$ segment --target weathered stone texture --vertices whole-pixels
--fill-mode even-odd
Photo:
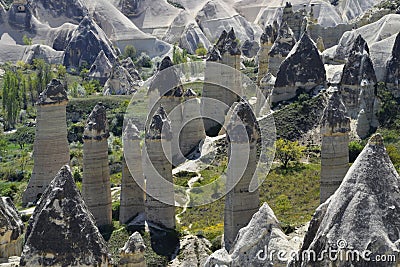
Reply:
[[[126,69],[119,63],[117,63],[112,67],[111,75],[104,85],[103,95],[129,95],[133,93],[138,89],[139,85],[139,81],[134,79]]]
[[[400,226],[400,178],[389,157],[384,145],[382,136],[378,134],[372,137],[367,145],[347,173],[341,185],[331,198],[320,207],[315,214],[305,238],[300,254],[307,250],[314,251],[319,258],[318,261],[311,259],[302,259],[291,266],[336,266],[341,267],[353,265],[358,266],[370,266],[392,267],[399,265],[399,258],[398,241],[400,237],[398,230]],[[361,254],[367,251],[367,259],[363,259],[360,254],[359,259],[355,258],[351,264],[351,256],[348,260],[344,257],[336,259],[327,255],[322,255],[323,251],[337,249],[338,245],[342,246],[341,252],[357,251]],[[371,260],[376,260],[378,255],[395,255],[395,261],[375,262],[371,265]]]
[[[144,173],[146,181],[146,200],[145,205],[146,221],[160,226],[172,229],[175,228],[175,207],[172,171],[172,164],[169,160],[171,157],[171,142],[172,136],[170,128],[170,123],[162,106],[153,117],[151,123],[146,129],[145,150],[147,155],[144,157],[145,163]]]
[[[232,28],[230,32],[223,31],[218,41],[214,47],[209,53],[207,60],[205,74],[205,82],[203,88],[202,97],[212,99],[216,101],[202,101],[202,105],[201,108],[205,130],[208,136],[216,136],[224,124],[225,116],[233,103],[237,101],[242,95],[240,68],[240,51],[233,28]],[[215,62],[229,66],[230,68],[214,64]]]
[[[200,266],[204,266],[205,262],[211,253],[210,247],[212,246],[210,241],[203,237],[191,235],[185,235],[180,241],[179,255],[169,264],[169,267],[185,267]]]
[[[108,158],[108,146],[107,139],[109,136],[109,131],[105,107],[99,102],[94,108],[88,118],[85,126],[83,140],[84,140],[83,151],[83,168],[82,191],[82,195],[89,209],[95,218],[98,226],[112,225],[111,210],[111,194]]]
[[[196,147],[197,147],[201,140],[205,139],[205,133],[203,121],[201,118],[200,105],[201,105],[200,100],[197,95],[193,90],[189,88],[184,94],[182,125],[182,129],[179,138],[179,144],[181,152],[183,156],[187,156]]]
[[[62,166],[69,163],[69,147],[67,137],[66,108],[68,101],[67,94],[64,87],[59,80],[53,79],[41,94],[36,104],[37,110],[35,137],[33,149],[34,167],[27,188],[23,194],[23,205],[36,202]]]
[[[397,34],[394,46],[393,45],[392,55],[387,62],[386,67],[386,75],[385,80],[387,87],[388,88],[392,91],[395,97],[400,97],[400,33],[398,34]]]
[[[23,241],[24,224],[21,220],[20,216],[11,199],[7,197],[2,197],[0,203],[0,258],[8,258],[12,256],[20,256],[22,251]]]
[[[109,60],[105,54],[103,50],[102,49],[91,66],[89,70],[89,77],[99,80],[99,81],[103,86],[110,76],[113,68],[112,64]]]
[[[260,137],[260,130],[255,116],[247,102],[241,100],[234,109],[233,113],[227,126],[227,140],[229,145],[228,149],[229,161],[227,169],[227,180],[226,185],[228,190],[231,189],[226,196],[224,214],[224,242],[226,251],[230,251],[234,241],[240,229],[248,224],[252,216],[259,209],[259,190],[254,188],[254,183],[253,176],[255,172],[257,164],[257,142]]]
[[[376,86],[377,80],[373,66],[373,64],[369,56],[369,49],[365,40],[359,35],[353,45],[343,71],[340,88],[345,106],[350,117],[357,120],[357,128],[355,130],[360,138],[364,138],[372,131],[377,128],[378,124],[375,112],[378,108],[378,103],[376,93]]]
[[[42,266],[83,266],[104,267],[109,266],[109,257],[106,244],[96,225],[93,217],[81,196],[74,182],[69,166],[63,166],[47,188],[37,206],[29,222],[26,235],[26,240],[20,262],[21,266],[37,267]]]
[[[276,79],[271,73],[267,73],[261,80],[259,85],[259,89],[257,92],[257,99],[255,111],[257,116],[259,115],[263,115],[265,112],[269,110],[269,108],[267,104],[269,105],[270,101],[270,95],[274,87],[274,86]],[[264,108],[264,112],[263,111]]]
[[[264,203],[253,216],[250,221],[245,227],[241,228],[233,245],[229,252],[224,248],[216,251],[208,258],[204,266],[206,267],[225,266],[273,266],[286,267],[287,262],[283,260],[278,259],[278,255],[273,253],[274,250],[277,254],[278,251],[285,251],[289,252],[297,249],[294,244],[290,242],[288,237],[284,234],[279,225],[279,222],[275,216],[274,213],[267,203]],[[275,255],[272,259],[268,258],[271,254]]]
[[[118,266],[125,267],[146,267],[147,265],[145,259],[145,251],[146,247],[143,239],[139,232],[134,232],[129,238],[127,242],[125,243],[124,247],[120,249],[120,260],[118,264]]]
[[[310,38],[306,32],[296,44],[287,57],[282,63],[278,71],[274,89],[271,98],[272,103],[276,103],[289,100],[297,96],[301,91],[309,92],[318,86],[323,86],[326,80],[325,68],[320,54],[314,42]]]
[[[121,186],[120,203],[120,210],[119,219],[120,223],[124,224],[139,214],[144,212],[144,179],[142,167],[142,157],[140,144],[141,140],[139,131],[130,119],[123,133],[124,144],[124,155]],[[126,163],[129,158],[130,162]]]
[[[277,29],[275,29],[273,25],[269,25],[267,26],[266,26],[264,31],[260,39],[260,49],[258,53],[258,68],[257,85],[260,85],[260,82],[263,78],[269,71],[269,53],[277,37],[276,32],[277,34]]]
[[[321,124],[322,143],[321,150],[321,169],[320,192],[320,202],[323,203],[333,194],[340,185],[348,170],[349,166],[349,147],[350,118],[346,117],[346,110],[339,93],[337,89],[332,93],[322,119]]]
[[[280,66],[292,49],[296,43],[296,39],[292,31],[288,26],[286,22],[283,22],[279,29],[278,34],[274,43],[269,52],[268,57],[268,72],[276,76],[279,70]]]

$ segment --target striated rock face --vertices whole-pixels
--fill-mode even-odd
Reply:
[[[242,96],[241,78],[240,69],[240,57],[241,53],[237,39],[233,27],[230,32],[223,31],[218,41],[208,55],[205,72],[205,82],[203,88],[202,97],[212,99],[217,101],[202,101],[201,111],[204,118],[204,127],[208,136],[217,136],[225,120],[225,116],[232,105],[235,102]],[[229,66],[234,69],[232,69],[215,64],[214,62]]]
[[[213,253],[207,260],[204,266],[208,267],[221,266],[273,266],[286,267],[287,262],[279,260],[277,255],[278,251],[295,251],[297,248],[292,245],[287,237],[280,228],[279,223],[272,210],[265,202],[253,216],[247,226],[243,227],[239,232],[236,239],[229,252],[223,248]],[[268,256],[275,251],[272,258],[272,259]]]
[[[140,213],[144,212],[144,193],[142,188],[144,188],[144,180],[142,166],[142,157],[140,143],[141,142],[140,133],[136,126],[133,124],[132,120],[129,120],[123,133],[124,145],[124,154],[120,200],[120,209],[119,220],[121,224],[125,224],[128,222]],[[131,160],[128,167],[126,160],[128,158]]]
[[[263,115],[263,108],[268,108],[264,111],[267,111],[269,107],[265,105],[269,104],[269,98],[272,91],[273,90],[276,79],[271,73],[267,73],[261,80],[259,86],[259,90],[257,91],[257,95],[256,112],[257,116],[262,115]]]
[[[126,69],[118,63],[112,68],[111,75],[104,85],[103,95],[129,95],[135,92],[139,85],[139,81],[134,79]]]
[[[63,61],[63,65],[64,65],[69,69],[73,68],[78,69],[83,65],[90,66],[94,63],[99,53],[103,50],[106,56],[112,64],[117,57],[112,45],[112,44],[103,31],[94,21],[94,20],[86,16],[80,23],[76,30],[72,34],[70,41],[66,48]]]
[[[23,194],[23,205],[36,202],[62,166],[69,163],[69,147],[67,137],[66,108],[68,101],[67,94],[63,85],[59,80],[53,79],[47,86],[45,90],[40,95],[36,104],[37,109],[37,113],[35,135],[35,139],[33,148],[34,166],[27,188]]]
[[[134,232],[129,238],[127,242],[125,243],[124,247],[120,249],[120,260],[118,266],[125,267],[146,267],[145,255],[145,251],[146,247],[144,243],[143,239],[139,232]]]
[[[322,144],[321,151],[321,170],[320,193],[320,199],[321,203],[325,202],[336,190],[340,185],[348,170],[349,164],[349,151],[348,147],[349,143],[350,121],[350,118],[346,117],[346,109],[343,103],[339,92],[334,88],[335,91],[332,94],[324,111],[321,123]]]
[[[183,104],[182,129],[179,136],[179,144],[180,150],[183,156],[187,156],[191,152],[198,146],[201,140],[206,138],[203,121],[201,118],[201,114],[200,107],[201,103],[197,95],[193,90],[189,88],[183,95],[184,100]]]
[[[283,22],[279,29],[278,34],[268,55],[268,71],[275,76],[277,75],[280,66],[292,49],[296,43],[296,40],[292,31],[288,26],[287,22]]]
[[[105,54],[103,50],[102,49],[91,66],[89,70],[89,77],[99,80],[101,84],[105,84],[105,83],[111,75],[113,66]]]
[[[0,258],[8,258],[11,256],[20,256],[22,251],[23,241],[24,224],[22,222],[17,210],[14,205],[11,199],[7,197],[2,197],[0,203]]]
[[[386,68],[386,72],[385,81],[388,88],[392,90],[392,91],[396,97],[400,97],[400,32],[396,37],[395,43],[393,47],[392,54],[391,58],[387,61]]]
[[[31,267],[40,266],[108,266],[109,258],[106,243],[97,228],[93,217],[81,196],[74,182],[69,166],[64,166],[59,171],[42,196],[29,222],[26,235],[26,239],[20,262],[20,266],[27,266]]]
[[[185,235],[180,241],[180,247],[178,256],[168,265],[171,267],[185,267],[200,266],[204,266],[207,259],[211,253],[211,242],[204,238],[205,237],[201,237],[190,235]]]
[[[314,42],[310,38],[307,33],[304,33],[300,39],[293,48],[288,56],[282,63],[277,74],[275,86],[272,95],[271,103],[277,103],[283,101],[289,100],[297,96],[302,91],[309,92],[318,86],[323,86],[326,79],[325,69],[319,52]]]
[[[399,181],[400,177],[396,171],[385,149],[381,135],[377,134],[372,137],[353,165],[352,165],[338,190],[323,206],[327,206],[319,209],[311,223],[301,251],[312,250],[323,259],[317,262],[309,259],[297,262],[295,266],[348,266],[352,264],[356,266],[371,266],[370,262],[376,260],[378,255],[395,255],[395,260],[376,263],[372,266],[399,266],[399,257],[398,241],[400,237],[398,231],[400,219],[399,206],[400,194]],[[349,251],[357,251],[361,254],[357,262],[355,255],[351,263],[351,255],[347,261],[345,256],[336,260],[331,260],[326,256],[321,256],[322,251],[338,249],[338,244],[342,249],[343,254]],[[365,255],[368,259],[363,259],[361,255]]]
[[[354,43],[343,71],[341,82],[341,91],[344,103],[347,109],[348,115],[353,119],[357,119],[357,127],[356,131],[360,138],[364,138],[372,131],[377,128],[378,124],[375,112],[377,108],[376,86],[377,80],[372,62],[369,56],[369,49],[365,40],[359,35]]]
[[[267,25],[260,39],[260,49],[258,53],[258,69],[257,84],[260,85],[260,82],[263,77],[269,72],[269,53],[277,37],[276,35],[277,29],[274,28],[273,25]]]
[[[145,204],[146,220],[147,222],[171,229],[175,228],[175,220],[174,193],[172,171],[172,163],[168,160],[172,158],[171,149],[171,144],[172,134],[170,128],[170,123],[164,109],[160,107],[152,118],[150,125],[146,127],[145,147],[148,157],[144,157],[145,162],[144,167],[144,173],[146,181],[146,200]],[[158,200],[161,196],[164,201]]]
[[[231,250],[237,234],[240,229],[248,224],[252,216],[259,209],[259,193],[258,189],[254,190],[254,183],[253,176],[255,172],[257,164],[257,150],[256,146],[257,142],[260,137],[260,129],[255,116],[250,106],[246,101],[242,100],[235,107],[227,127],[227,141],[229,145],[228,150],[229,160],[227,170],[227,180],[226,185],[229,192],[226,196],[224,214],[224,244],[227,251]]]
[[[128,71],[132,78],[136,81],[141,81],[141,78],[139,73],[134,63],[130,57],[127,57],[127,58],[123,60],[120,62],[122,67],[123,67]]]
[[[107,139],[109,136],[109,131],[105,108],[102,103],[98,103],[94,108],[88,118],[84,129],[83,138],[84,143],[83,148],[83,168],[82,191],[82,195],[89,209],[96,220],[97,226],[104,226],[112,224],[111,211],[111,194],[108,158],[108,146]]]

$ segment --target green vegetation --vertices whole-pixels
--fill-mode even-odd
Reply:
[[[132,45],[127,45],[124,50],[124,55],[123,53],[124,58],[130,57],[133,61],[135,60],[137,53],[136,48]]]
[[[23,38],[23,43],[26,45],[32,45],[32,38],[30,38],[26,35],[24,33]]]
[[[197,48],[195,52],[195,54],[201,57],[205,57],[206,56],[208,51],[207,50],[202,43],[199,43]]]
[[[181,52],[180,49],[175,45],[174,44],[173,51],[173,56],[172,60],[175,65],[185,63],[187,63],[187,52],[184,48]]]
[[[305,147],[299,145],[298,141],[293,141],[282,139],[278,139],[276,142],[276,159],[278,159],[282,164],[284,169],[287,169],[291,161],[298,163],[301,158],[302,158]]]
[[[396,98],[392,93],[383,83],[378,83],[378,96],[381,101],[381,106],[378,112],[378,118],[380,125],[384,128],[400,130],[400,98]]]

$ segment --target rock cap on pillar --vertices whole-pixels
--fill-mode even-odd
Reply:
[[[134,123],[132,119],[129,119],[125,128],[124,133],[123,131],[123,136],[125,140],[141,140],[140,136],[140,132]]]
[[[228,34],[224,29],[222,32],[217,42],[208,54],[207,59],[207,61],[217,61],[221,59],[223,54],[224,55],[227,51],[231,56],[237,55],[241,55],[240,47],[238,42],[233,28],[232,27]]]
[[[109,128],[107,119],[106,114],[106,110],[104,106],[100,101],[94,108],[87,120],[86,123],[84,130],[84,134],[83,139],[86,140],[100,140],[105,139],[109,137]]]
[[[276,29],[273,28],[273,25],[270,25],[270,24],[266,26],[263,33],[262,34],[260,40],[261,44],[268,43],[274,43],[277,36],[276,35]]]
[[[171,140],[172,136],[170,122],[164,109],[161,105],[152,118],[151,122],[146,133],[146,139],[160,139]]]
[[[68,100],[67,91],[66,93],[65,87],[61,82],[60,80],[56,79],[52,79],[44,91],[40,94],[36,103],[38,105],[46,105],[57,104],[66,103]]]
[[[350,131],[350,118],[346,116],[346,108],[341,98],[340,92],[335,87],[331,96],[329,99],[327,107],[326,107],[321,121],[322,129],[321,127],[322,134],[346,133]]]

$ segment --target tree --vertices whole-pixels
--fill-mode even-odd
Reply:
[[[276,159],[278,159],[282,164],[284,169],[287,169],[290,161],[299,161],[303,155],[303,153],[305,149],[303,146],[299,145],[298,141],[291,141],[284,139],[278,139],[276,142]]]
[[[3,91],[3,108],[5,112],[6,116],[6,122],[5,129],[11,129],[15,127],[19,109],[18,83],[18,79],[14,71],[7,70],[4,76]]]
[[[32,45],[32,38],[30,38],[26,35],[24,33],[23,38],[23,43],[26,45]]]
[[[34,128],[26,127],[20,127],[22,128],[18,128],[14,136],[14,140],[13,141],[17,143],[20,147],[20,149],[23,149],[26,144],[33,144],[35,135],[35,131]]]
[[[3,136],[0,136],[0,156],[3,157],[4,157],[7,151],[8,142],[7,141]]]
[[[352,163],[355,161],[361,152],[363,150],[364,146],[361,142],[355,141],[351,141],[349,144],[349,162]]]
[[[179,64],[186,63],[187,61],[187,52],[184,48],[181,53],[180,49],[175,45],[174,44],[173,51],[173,63],[175,64]]]
[[[124,50],[124,57],[126,58],[130,57],[133,61],[136,57],[137,53],[136,48],[132,45],[127,45]]]
[[[197,48],[195,52],[196,54],[197,55],[201,57],[203,57],[207,55],[207,50],[202,43],[199,43]]]
[[[61,64],[57,65],[57,75],[58,79],[65,79],[66,75],[66,67]]]

